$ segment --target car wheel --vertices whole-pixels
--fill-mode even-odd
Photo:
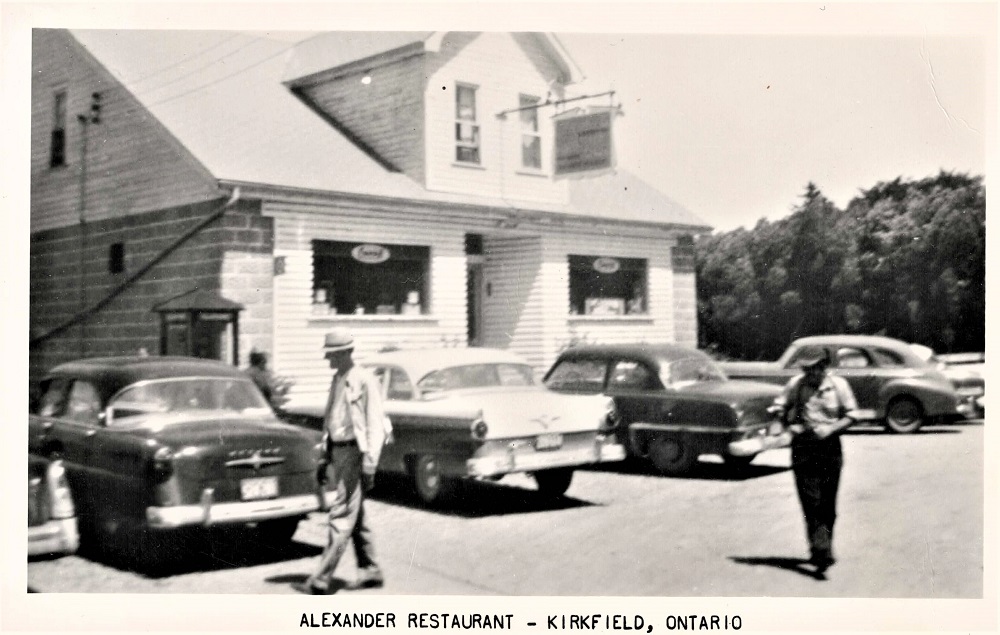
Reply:
[[[301,517],[293,517],[291,518],[284,518],[266,521],[258,523],[256,530],[260,538],[267,543],[277,545],[285,544],[291,541],[298,528]]]
[[[442,475],[439,459],[435,455],[426,454],[417,456],[413,459],[411,468],[414,488],[420,500],[427,504],[435,504],[445,499],[452,490],[454,483],[453,479]]]
[[[533,475],[540,493],[548,497],[560,497],[564,495],[571,483],[574,471],[570,468],[558,468],[539,471],[534,473]]]
[[[697,460],[698,454],[693,446],[680,436],[672,435],[670,436],[660,436],[651,440],[648,447],[648,457],[657,470],[666,475],[680,474],[689,470]]]
[[[887,407],[885,425],[888,430],[895,433],[906,434],[915,432],[924,424],[924,417],[921,405],[915,400],[909,397],[899,397],[892,400]]]

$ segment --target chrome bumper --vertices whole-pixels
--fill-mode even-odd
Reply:
[[[79,537],[77,519],[74,517],[66,519],[51,520],[44,524],[36,527],[28,527],[27,539],[28,543],[28,555],[30,556],[54,553],[73,553],[79,548]]]
[[[959,398],[959,402],[956,409],[958,413],[968,418],[972,418],[984,410],[984,395],[978,394],[972,394],[964,395],[960,394]]]
[[[323,492],[323,501],[318,493],[263,500],[221,503],[214,503],[212,489],[205,489],[202,494],[200,503],[196,505],[183,505],[167,507],[147,507],[146,512],[146,520],[150,527],[160,529],[168,529],[192,526],[207,526],[255,522],[287,517],[301,516],[320,509],[327,509],[334,499],[336,492]]]
[[[608,441],[597,441],[593,445],[578,448],[537,451],[521,451],[511,450],[505,453],[470,459],[466,461],[467,475],[471,477],[490,477],[521,472],[530,472],[539,470],[624,460],[626,453],[625,448],[620,444]]]

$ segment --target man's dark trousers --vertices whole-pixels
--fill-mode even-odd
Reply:
[[[836,519],[836,501],[843,462],[842,448],[839,435],[822,440],[807,432],[795,438],[792,445],[792,464],[799,498],[804,516],[813,562],[823,566],[828,566],[833,563],[832,542],[834,524]]]

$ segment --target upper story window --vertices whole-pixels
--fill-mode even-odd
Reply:
[[[456,88],[456,161],[480,164],[480,144],[479,127],[477,123],[476,94],[476,87],[470,85],[458,84]]]
[[[522,167],[533,169],[541,169],[541,140],[539,131],[538,110],[540,99],[536,97],[521,95],[519,100],[521,131],[521,145]]]
[[[65,90],[61,90],[54,93],[53,104],[53,119],[51,132],[50,149],[50,167],[66,166],[65,148],[66,144],[66,124],[67,94]]]

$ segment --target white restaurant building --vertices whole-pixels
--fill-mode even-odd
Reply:
[[[695,346],[697,335],[692,235],[710,230],[698,217],[619,167],[596,176],[559,179],[554,173],[554,114],[579,107],[608,106],[610,97],[569,102],[580,71],[554,35],[538,33],[325,33],[295,44],[253,34],[220,32],[35,30],[33,39],[31,213],[31,374],[35,377],[56,362],[83,355],[185,352],[243,363],[252,347],[269,352],[273,370],[294,380],[293,397],[325,393],[330,372],[320,350],[324,334],[337,325],[353,331],[361,357],[389,347],[487,346],[512,349],[541,371],[573,342],[674,342]]]

